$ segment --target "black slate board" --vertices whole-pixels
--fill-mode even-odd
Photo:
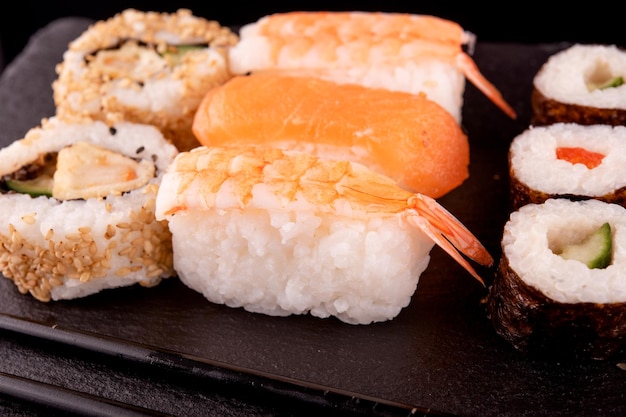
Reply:
[[[367,408],[372,414],[407,415],[411,411],[428,415],[453,414],[465,416],[586,416],[590,415],[619,416],[626,414],[626,374],[616,360],[600,362],[548,362],[522,356],[494,333],[481,302],[487,291],[438,248],[434,248],[428,269],[422,276],[411,304],[393,321],[356,327],[332,319],[319,319],[308,316],[270,317],[212,304],[173,278],[152,289],[136,287],[107,291],[83,299],[46,303],[19,294],[9,279],[0,280],[0,328],[159,367],[175,368],[185,373],[236,386],[260,386],[278,396],[299,401],[304,405],[320,401],[355,408]],[[508,216],[507,149],[512,138],[528,127],[532,78],[547,57],[569,45],[565,43],[535,45],[479,42],[474,57],[485,76],[498,86],[520,117],[511,121],[470,84],[466,88],[463,123],[471,142],[470,180],[439,201],[476,234],[495,258],[499,258],[501,233]],[[0,146],[7,145],[54,111],[51,84],[55,77],[54,66],[60,61],[68,42],[82,32],[91,21],[69,17],[55,21],[36,34],[19,57],[8,66],[0,78]],[[149,399],[133,399],[137,407],[157,408]],[[494,269],[478,269],[490,283]],[[0,385],[0,392],[7,392],[11,386],[11,379]]]

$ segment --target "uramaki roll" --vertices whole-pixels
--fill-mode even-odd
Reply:
[[[497,273],[487,299],[487,311],[497,333],[521,352],[548,358],[607,359],[624,352],[626,345],[626,284],[624,277],[626,270],[626,209],[621,206],[596,200],[574,201],[563,199],[550,199],[541,204],[529,204],[512,213],[504,229],[502,240],[502,255]],[[607,222],[610,227],[610,262],[608,266],[591,268],[580,260],[562,255],[565,248],[585,239]]]
[[[547,126],[531,127],[513,139],[509,151],[510,199],[513,211],[527,203],[541,203],[550,198],[567,198],[576,200],[595,199],[622,205],[626,205],[626,127],[605,125],[580,125],[573,123],[559,123]]]
[[[592,124],[626,125],[626,86],[623,82],[626,78],[626,51],[615,45],[592,45],[575,44],[550,57],[539,70],[533,81],[534,87],[531,98],[532,108],[531,125],[544,125],[561,122],[570,122],[587,125]]]
[[[52,117],[28,131],[25,137],[0,150],[0,272],[13,282],[21,293],[29,293],[40,301],[69,299],[87,296],[105,289],[140,284],[147,287],[156,285],[163,279],[174,275],[170,232],[166,222],[155,220],[155,201],[163,173],[178,152],[154,126],[120,122],[110,127],[101,121],[69,124]]]
[[[151,124],[157,126],[165,136],[181,150],[187,150],[198,145],[191,131],[192,119],[198,105],[207,90],[222,83],[231,77],[227,62],[227,48],[237,42],[238,38],[229,28],[223,27],[217,22],[194,16],[188,9],[181,9],[174,13],[143,12],[132,9],[128,9],[106,20],[97,22],[70,43],[61,63],[57,67],[58,78],[53,84],[54,99],[57,109],[57,116],[65,119],[83,117],[104,121],[111,124],[122,120],[137,123]]]

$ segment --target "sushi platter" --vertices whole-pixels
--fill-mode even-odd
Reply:
[[[487,315],[484,301],[487,290],[437,246],[409,304],[392,320],[364,325],[351,325],[331,317],[322,319],[310,315],[270,316],[211,303],[173,277],[152,288],[137,286],[105,291],[79,299],[44,302],[20,293],[9,279],[0,279],[0,329],[70,345],[154,367],[175,369],[185,375],[194,375],[209,384],[227,383],[259,391],[272,391],[280,399],[298,398],[304,407],[327,403],[331,409],[361,410],[363,415],[538,416],[620,416],[626,414],[626,382],[625,357],[606,360],[546,360],[522,354],[496,333]],[[532,79],[549,56],[571,45],[567,42],[535,45],[480,42],[480,33],[473,58],[484,75],[494,84],[517,113],[516,120],[505,115],[472,84],[466,85],[461,123],[470,141],[470,176],[462,185],[436,200],[472,231],[496,260],[500,257],[502,232],[510,213],[507,154],[512,139],[528,127],[531,116]],[[0,76],[0,146],[5,147],[55,111],[51,87],[56,76],[55,65],[60,62],[68,43],[86,29],[91,20],[67,17],[53,22],[34,36],[24,51]],[[165,404],[155,404],[144,398],[135,398],[134,406],[169,414],[173,411]],[[490,285],[496,269],[478,265],[477,271]]]

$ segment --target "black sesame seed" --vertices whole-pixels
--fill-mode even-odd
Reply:
[[[110,134],[112,135],[116,135],[117,131],[115,127],[111,126],[109,129]]]
[[[138,149],[137,147],[136,154],[138,154],[144,151],[145,149],[145,147],[144,146],[140,146]]]

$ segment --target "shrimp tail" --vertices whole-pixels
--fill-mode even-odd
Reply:
[[[450,213],[433,199],[422,194],[416,194],[408,200],[409,208],[407,212],[407,220],[421,230],[480,282],[485,285],[483,280],[462,254],[482,265],[489,266],[493,265],[493,258],[486,249],[471,232]]]
[[[456,56],[457,64],[470,81],[476,87],[499,108],[512,119],[516,119],[517,115],[515,111],[505,100],[497,88],[483,76],[475,63],[470,56],[465,53],[461,53]]]

